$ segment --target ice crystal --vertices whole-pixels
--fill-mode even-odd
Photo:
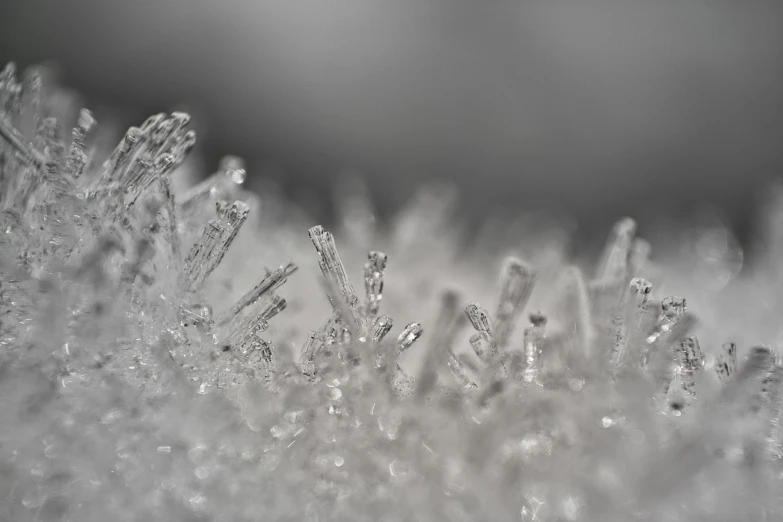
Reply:
[[[172,177],[182,170],[195,139],[186,113],[159,114],[127,132],[113,151],[101,151],[92,138],[97,123],[89,111],[68,108],[75,128],[65,130],[38,71],[20,78],[11,64],[0,76],[0,520],[309,520],[520,520],[525,521],[778,520],[783,517],[782,365],[773,348],[726,336],[755,331],[774,344],[779,300],[777,263],[762,264],[756,277],[736,281],[741,303],[763,301],[764,307],[720,312],[708,302],[667,296],[666,276],[679,274],[676,264],[651,270],[650,245],[636,235],[636,223],[625,217],[613,228],[592,280],[549,242],[526,242],[501,262],[496,292],[489,291],[495,252],[460,253],[449,214],[450,194],[430,189],[414,199],[389,229],[361,222],[373,213],[361,189],[341,189],[349,220],[336,236],[319,225],[309,229],[313,250],[296,213],[247,220],[260,206],[242,186],[247,173],[241,159],[228,155],[214,174],[185,192],[173,191]],[[767,247],[775,259],[783,244],[779,202],[770,212]],[[723,284],[737,273],[741,254],[724,252],[725,268],[710,251],[710,265]],[[365,284],[363,302],[353,289],[352,275]],[[694,312],[705,317],[706,328],[697,329]]]

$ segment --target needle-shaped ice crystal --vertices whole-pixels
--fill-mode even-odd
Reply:
[[[171,261],[175,269],[179,269],[181,262],[180,256],[181,254],[181,247],[177,222],[176,205],[169,178],[165,176],[160,176],[157,181],[157,190],[163,202],[162,207],[165,211],[165,235],[169,245],[171,256]]]
[[[681,340],[677,347],[676,354],[679,360],[679,365],[677,369],[677,375],[683,394],[684,404],[678,406],[672,405],[676,409],[681,410],[683,406],[690,404],[696,397],[696,375],[703,368],[704,362],[704,357],[696,336],[688,336]]]
[[[672,296],[663,299],[661,302],[661,314],[658,323],[653,331],[646,340],[648,344],[655,343],[662,335],[669,331],[679,322],[686,312],[686,301],[683,297]]]
[[[458,362],[453,350],[453,346],[455,339],[467,322],[465,316],[459,306],[460,298],[456,291],[446,290],[441,296],[438,316],[428,336],[429,342],[422,366],[417,393],[420,397],[424,397],[436,384],[439,378],[440,369],[446,364],[453,371],[454,367],[449,364],[452,360]],[[457,380],[462,386],[466,380],[464,369]]]
[[[37,167],[41,167],[45,162],[45,157],[31,146],[23,136],[9,123],[5,119],[0,111],[0,137],[13,147],[20,156],[28,163]]]
[[[393,325],[393,321],[391,317],[387,315],[383,315],[376,318],[373,325],[371,339],[373,343],[380,343],[390,331]]]
[[[535,272],[531,266],[519,259],[509,256],[504,262],[500,277],[500,289],[497,309],[494,316],[494,343],[500,351],[507,346],[519,315],[523,311],[532,292],[535,281]]]
[[[671,380],[672,365],[673,361],[672,350],[685,338],[696,322],[695,317],[687,312],[683,312],[674,323],[651,342],[648,337],[647,351],[643,359],[643,365],[661,389],[665,390]]]
[[[78,179],[82,174],[86,165],[88,158],[85,151],[86,147],[85,141],[88,134],[95,124],[95,120],[91,112],[87,109],[82,109],[78,119],[77,124],[72,131],[72,139],[68,157],[68,170],[70,174],[74,179]]]
[[[359,332],[363,331],[364,321],[358,305],[358,299],[341,260],[332,234],[326,231],[320,226],[314,226],[309,231],[309,235],[317,251],[319,266],[325,279],[332,290],[328,297],[335,311],[339,313],[342,309],[346,309],[352,317],[343,317],[343,321],[353,321],[353,327]]]
[[[217,322],[219,324],[224,324],[230,321],[244,310],[248,306],[254,303],[267,294],[274,291],[287,281],[287,277],[294,273],[298,268],[293,262],[289,262],[274,271],[266,275],[256,286],[241,297],[228,311],[221,315]]]
[[[731,342],[723,344],[719,352],[716,357],[715,364],[715,371],[722,386],[725,387],[735,374],[737,367],[737,361],[736,344]]]
[[[423,333],[423,327],[418,323],[409,323],[403,330],[397,338],[397,356],[398,356],[410,347],[415,342],[420,338]]]
[[[601,280],[610,279],[624,279],[628,271],[629,257],[631,254],[633,242],[636,231],[636,222],[630,218],[624,218],[616,223],[613,228],[599,264],[595,279]]]
[[[521,378],[526,383],[530,383],[535,382],[538,378],[542,368],[541,354],[545,336],[545,329],[547,321],[546,317],[539,312],[530,314],[530,326],[525,329],[524,334],[524,364]]]
[[[317,332],[310,332],[307,339],[301,349],[299,362],[302,374],[310,381],[315,380],[317,371],[316,364],[316,353],[322,344],[320,340]]]
[[[767,433],[767,449],[770,456],[779,462],[783,457],[783,366],[775,365],[770,374],[771,388],[768,396],[769,418]]]
[[[254,343],[258,342],[257,335],[268,328],[268,321],[286,308],[286,301],[282,298],[276,295],[271,295],[260,303],[256,304],[253,310],[245,319],[234,326],[221,344],[222,346],[245,351]]]
[[[630,283],[629,288],[622,305],[615,328],[615,337],[613,350],[610,356],[613,371],[621,369],[628,362],[629,351],[633,351],[647,334],[647,328],[645,318],[648,309],[649,297],[652,291],[652,284],[647,280],[640,278],[633,278]]]
[[[482,361],[488,361],[496,355],[497,351],[493,339],[493,329],[488,311],[481,306],[480,303],[472,302],[467,305],[465,309],[466,316],[474,328],[478,333],[473,335],[470,339],[471,346]]]
[[[372,318],[376,316],[381,302],[383,291],[383,279],[387,261],[387,256],[383,252],[371,251],[368,255],[368,260],[364,266],[364,277],[366,298],[365,311],[367,317]]]
[[[201,230],[200,234],[185,260],[184,271],[184,278],[181,283],[184,290],[189,291],[194,291],[199,289],[206,279],[220,263],[242,225],[246,220],[250,209],[244,202],[236,201],[232,205],[224,204],[218,204],[218,218],[209,221]]]
[[[244,162],[241,158],[234,156],[227,156],[222,159],[216,172],[197,184],[186,192],[182,198],[181,209],[187,214],[210,201],[232,198],[237,194],[238,188],[245,180],[246,174]]]

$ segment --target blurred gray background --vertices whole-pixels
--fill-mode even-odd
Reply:
[[[448,180],[462,189],[462,212],[466,220],[502,209],[534,208],[573,216],[583,239],[604,235],[607,224],[626,213],[638,217],[643,226],[664,216],[685,220],[698,209],[713,208],[746,240],[760,195],[783,168],[783,2],[768,0],[540,0],[536,1],[264,0],[0,0],[0,62],[13,60],[22,66],[52,60],[61,66],[60,81],[82,93],[89,107],[114,107],[124,124],[137,123],[150,113],[182,107],[192,110],[202,131],[199,151],[212,166],[226,152],[247,157],[252,186],[261,175],[277,180],[289,195],[312,202],[345,168],[364,174],[381,212],[387,214],[426,180]],[[328,214],[328,204],[314,212]]]

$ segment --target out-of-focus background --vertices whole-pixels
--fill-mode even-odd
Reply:
[[[328,213],[328,204],[313,203],[347,169],[363,174],[382,214],[389,212],[427,180],[447,180],[462,189],[461,212],[468,219],[502,209],[539,209],[573,216],[581,238],[595,239],[615,218],[627,214],[639,217],[642,227],[665,216],[684,220],[704,208],[712,208],[746,241],[763,188],[782,171],[783,157],[783,3],[769,0],[546,0],[521,1],[430,0],[413,2],[350,0],[3,0],[0,4],[0,59],[24,66],[47,60],[60,65],[60,81],[83,94],[86,105],[125,124],[137,123],[150,113],[184,107],[192,111],[201,132],[199,151],[211,166],[226,152],[247,157],[251,187],[262,177],[276,180],[289,195],[312,203],[315,212]]]

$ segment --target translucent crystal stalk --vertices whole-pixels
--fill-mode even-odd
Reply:
[[[389,383],[396,396],[402,399],[408,398],[410,396],[415,392],[417,385],[416,379],[408,374],[401,366],[397,365],[391,373]]]
[[[245,182],[246,174],[244,162],[241,158],[234,156],[227,156],[222,159],[216,172],[187,191],[182,199],[181,208],[183,212],[187,214],[209,202],[234,197],[237,191],[238,186]]]
[[[0,135],[6,142],[12,146],[23,160],[29,164],[38,168],[42,167],[45,163],[46,159],[41,153],[31,147],[20,133],[11,125],[7,121],[0,112]]]
[[[86,109],[81,109],[77,124],[72,131],[72,140],[68,156],[68,170],[70,174],[74,179],[78,179],[82,174],[87,163],[88,159],[85,142],[88,134],[95,125],[95,120],[91,112]]]
[[[160,176],[157,181],[158,183],[158,191],[163,201],[163,207],[166,212],[166,228],[165,233],[169,246],[170,244],[171,260],[175,269],[179,269],[181,262],[181,244],[179,236],[177,220],[176,205],[169,178],[165,176]]]
[[[725,387],[733,377],[737,368],[737,362],[736,343],[724,343],[721,348],[716,357],[715,364],[715,371],[722,386]]]
[[[329,299],[335,311],[340,312],[341,304],[336,301],[340,299],[347,309],[351,316],[342,318],[352,322],[357,331],[363,331],[364,321],[358,306],[358,299],[348,277],[336,247],[332,234],[325,231],[320,225],[310,229],[309,234],[318,254],[319,266],[326,280],[338,295],[328,295]]]
[[[779,466],[783,457],[783,367],[776,364],[770,373],[770,379],[771,383],[768,397],[769,411],[769,424],[767,438],[767,449],[771,457],[777,460]]]
[[[504,263],[500,278],[500,288],[498,306],[494,316],[494,325],[495,329],[493,339],[498,350],[502,350],[507,346],[517,320],[527,304],[533,289],[535,281],[535,273],[532,267],[519,259],[512,257],[507,257]]]
[[[564,275],[565,285],[560,304],[561,309],[560,313],[563,322],[562,327],[568,335],[571,354],[580,360],[587,361],[592,359],[593,345],[595,333],[592,321],[592,315],[591,302],[586,283],[582,271],[577,267],[571,266],[566,268]]]
[[[647,354],[644,361],[644,365],[661,390],[666,390],[671,381],[673,360],[672,355],[672,349],[677,346],[681,342],[696,323],[695,317],[685,311],[674,324],[651,342],[648,336]]]
[[[198,238],[186,258],[184,268],[184,275],[181,285],[185,291],[194,291],[199,289],[207,278],[220,263],[242,225],[246,220],[250,209],[245,203],[237,201],[230,205],[218,205],[218,218],[211,220],[202,228]]]
[[[609,279],[623,279],[627,276],[629,260],[632,251],[633,241],[636,231],[636,222],[630,218],[624,218],[616,223],[613,228],[609,239],[601,258],[596,275],[596,279],[600,280]]]
[[[311,381],[315,380],[317,371],[316,364],[316,354],[322,345],[317,332],[310,332],[307,339],[302,347],[299,360],[301,372],[307,379]]]
[[[110,156],[104,163],[101,176],[93,184],[90,191],[93,198],[98,198],[98,194],[107,189],[113,184],[118,184],[122,181],[123,171],[129,161],[145,138],[144,133],[139,127],[130,127]]]
[[[74,183],[68,174],[62,168],[64,157],[64,145],[60,133],[60,128],[57,119],[49,117],[42,120],[38,131],[39,147],[45,159],[41,172],[45,186],[50,192],[51,196],[45,196],[41,199],[59,199],[74,195],[75,189]]]
[[[527,383],[537,382],[542,368],[541,354],[545,337],[545,328],[547,321],[546,317],[539,313],[534,313],[529,316],[530,322],[530,326],[525,329],[524,334],[524,364],[521,376],[523,381]]]
[[[380,343],[390,331],[393,325],[393,319],[387,315],[383,315],[378,317],[375,319],[372,331],[371,340],[374,343]]]
[[[219,324],[224,324],[232,320],[248,306],[254,303],[267,294],[276,290],[287,281],[287,277],[294,273],[298,267],[291,261],[268,274],[252,289],[241,297],[228,311],[221,315],[217,322]]]
[[[696,389],[696,375],[702,370],[704,363],[704,357],[696,336],[688,336],[681,340],[678,345],[676,351],[676,355],[679,363],[676,369],[676,380],[681,388],[681,393],[684,403],[680,404],[678,400],[671,403],[672,408],[679,412],[690,405],[697,396]]]
[[[184,327],[195,326],[201,334],[207,335],[213,328],[212,309],[209,305],[199,304],[195,304],[187,306],[182,306],[179,311],[180,326]]]
[[[647,280],[640,278],[633,278],[630,283],[628,292],[625,297],[620,315],[616,324],[614,348],[611,357],[611,366],[615,371],[627,364],[629,346],[638,346],[647,332],[645,317],[649,302],[649,297],[652,291],[652,284]]]
[[[257,335],[268,328],[268,321],[286,308],[286,301],[282,298],[276,295],[271,295],[262,302],[257,304],[254,310],[242,321],[233,327],[227,337],[221,342],[221,346],[241,350],[243,353],[259,342]]]
[[[383,252],[371,251],[368,255],[368,260],[364,266],[364,275],[366,299],[365,309],[365,313],[368,318],[372,318],[377,315],[383,292],[383,281],[384,273],[387,261],[387,256]]]
[[[157,178],[167,176],[172,172],[177,165],[175,158],[172,154],[165,153],[158,156],[152,164],[145,158],[140,158],[134,165],[125,181],[127,182],[123,188],[125,195],[125,211],[127,212],[137,201],[146,188],[150,186]]]
[[[0,72],[0,113],[4,113],[4,117],[10,120],[18,116],[21,109],[20,98],[21,100],[22,87],[18,82],[16,76],[16,65],[12,62],[8,62]]]
[[[636,238],[633,242],[632,250],[630,254],[629,267],[629,276],[633,276],[638,275],[648,262],[652,248],[649,242],[640,238]]]
[[[653,344],[663,335],[671,330],[679,322],[686,312],[686,301],[683,297],[672,296],[663,299],[661,302],[661,314],[657,325],[652,333],[647,337],[647,344]]]
[[[420,338],[423,333],[423,327],[418,323],[409,323],[403,330],[397,338],[397,347],[396,356],[400,355],[409,348]]]
[[[461,312],[459,305],[459,295],[454,291],[448,290],[443,292],[440,301],[439,313],[429,336],[429,342],[419,379],[418,395],[423,397],[437,384],[440,367],[447,365],[453,373],[454,369],[451,361],[459,362],[453,351],[453,345],[457,336],[466,324],[466,317]],[[461,386],[468,381],[460,364],[457,369],[462,369],[462,373],[454,377]]]
[[[465,309],[466,316],[474,328],[478,333],[473,335],[470,339],[470,343],[479,358],[486,362],[492,358],[497,354],[496,346],[494,346],[492,326],[488,311],[481,306],[480,303],[474,302],[467,305]]]

